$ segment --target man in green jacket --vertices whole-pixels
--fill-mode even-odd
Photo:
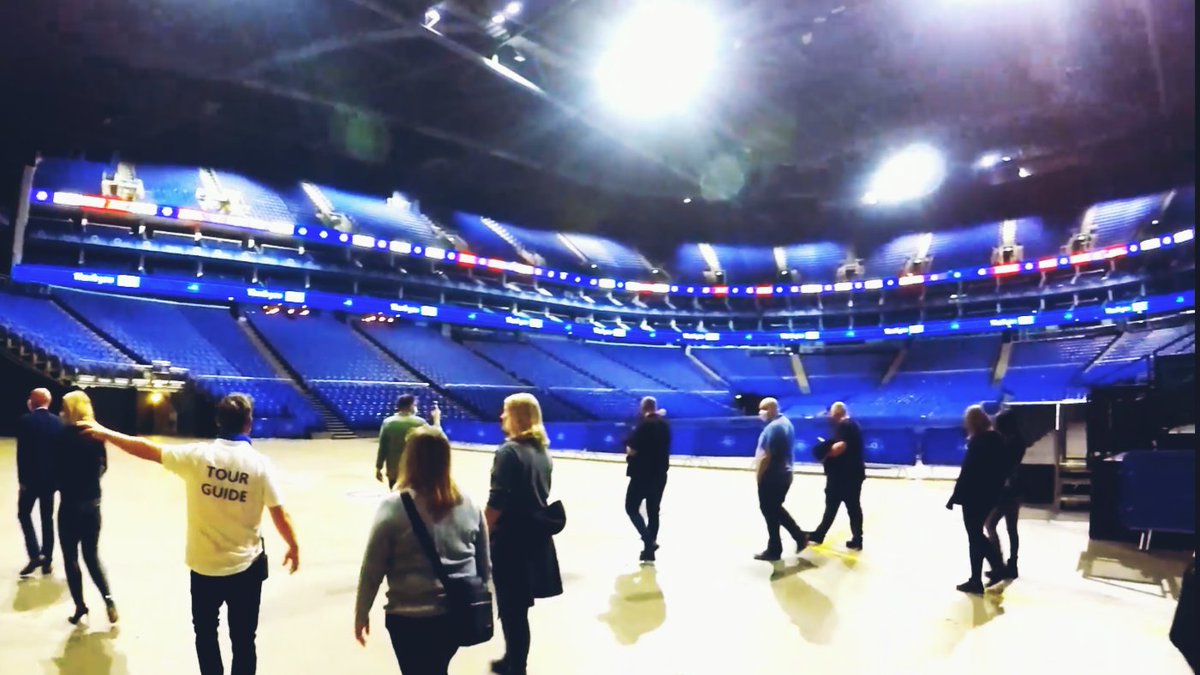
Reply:
[[[399,476],[401,456],[404,450],[406,438],[411,430],[428,425],[423,418],[415,414],[416,400],[412,394],[403,394],[397,398],[397,413],[386,418],[381,425],[375,475],[377,480],[384,481],[383,472],[386,463],[387,484],[389,489],[394,486]],[[432,425],[440,426],[440,411],[435,402],[431,413]]]

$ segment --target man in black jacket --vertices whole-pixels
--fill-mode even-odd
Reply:
[[[39,388],[31,391],[27,404],[30,412],[20,418],[17,429],[17,456],[19,489],[18,516],[30,562],[19,572],[22,577],[28,576],[40,567],[44,576],[51,573],[54,548],[54,529],[53,510],[55,489],[54,484],[53,459],[63,432],[62,421],[48,410],[53,398],[47,389]],[[32,513],[35,503],[39,506],[42,538],[40,547],[32,519]]]
[[[862,433],[856,421],[852,420],[844,403],[836,402],[830,406],[829,417],[834,427],[834,434],[822,459],[826,476],[826,507],[821,523],[810,536],[810,541],[821,544],[834,519],[841,504],[845,504],[850,519],[852,539],[845,544],[852,550],[862,550],[862,511],[860,501],[862,485],[865,479],[865,463]]]
[[[671,439],[669,426],[657,406],[657,401],[652,397],[644,397],[640,407],[640,419],[626,442],[627,475],[630,479],[625,502],[626,511],[643,541],[643,550],[639,559],[644,562],[654,562],[659,526],[659,511],[667,477]],[[646,506],[646,518],[644,521],[640,511],[643,500]]]

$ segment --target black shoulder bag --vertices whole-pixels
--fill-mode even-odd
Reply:
[[[486,583],[479,576],[463,577],[449,577],[428,531],[416,508],[411,494],[403,492],[402,499],[414,532],[425,554],[444,589],[455,638],[459,646],[470,646],[486,642],[492,638],[494,631],[492,601],[492,594]]]

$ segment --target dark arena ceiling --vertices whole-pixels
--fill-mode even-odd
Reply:
[[[429,208],[462,208],[534,226],[591,229],[636,239],[793,241],[825,229],[960,222],[1039,209],[1072,209],[1094,199],[1194,180],[1195,8],[1191,0],[702,0],[719,20],[719,48],[706,95],[678,117],[638,123],[612,114],[594,92],[595,61],[615,23],[636,3],[631,0],[527,0],[503,23],[493,19],[508,4],[499,0],[448,0],[436,4],[437,21],[428,29],[430,3],[401,0],[111,0],[93,3],[41,0],[7,4],[0,26],[0,60],[5,87],[3,158],[6,179],[35,152],[222,166],[272,179],[311,178],[365,191],[410,190]],[[858,203],[866,176],[889,152],[912,142],[931,143],[945,154],[950,168],[943,188],[913,208],[869,209]],[[975,162],[993,151],[1019,160],[982,172]],[[1032,175],[1017,178],[1017,162]]]

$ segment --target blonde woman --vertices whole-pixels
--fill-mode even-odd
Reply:
[[[995,575],[989,585],[995,585],[1006,578],[1004,565],[1000,552],[989,540],[984,532],[986,520],[1000,500],[1007,475],[1004,444],[1003,438],[993,428],[991,420],[980,405],[969,406],[964,415],[964,427],[968,438],[967,449],[953,493],[947,505],[948,510],[958,503],[962,509],[964,525],[968,536],[971,577],[956,588],[964,593],[983,594],[982,572],[983,560],[987,559]]]
[[[95,418],[91,400],[83,390],[66,393],[62,402],[62,417],[65,427],[56,468],[56,477],[60,498],[58,513],[59,535],[68,587],[75,605],[75,613],[67,620],[76,625],[89,611],[84,599],[79,558],[81,552],[90,576],[103,598],[110,623],[117,623],[118,615],[98,553],[98,540],[101,527],[100,481],[107,468],[107,457],[104,443],[84,435],[80,423],[94,422]]]
[[[411,500],[448,577],[479,577],[485,585],[491,575],[487,534],[481,511],[459,490],[450,475],[451,457],[449,440],[440,429],[425,425],[409,432],[399,461],[403,464],[396,492],[385,499],[378,510],[361,566],[355,613],[355,636],[362,645],[369,630],[369,612],[384,576],[388,580],[386,624],[401,673],[409,675],[445,675],[458,646],[449,613],[445,591],[429,558],[423,549],[404,500]]]
[[[492,672],[508,675],[525,675],[530,641],[528,612],[535,599],[552,597],[562,593],[561,578],[552,536],[541,519],[547,508],[551,482],[552,461],[547,451],[548,441],[539,402],[530,393],[517,393],[505,399],[500,423],[507,440],[497,449],[491,475],[491,488],[485,513],[491,536],[495,591],[499,617],[506,647],[505,656],[492,664]]]

